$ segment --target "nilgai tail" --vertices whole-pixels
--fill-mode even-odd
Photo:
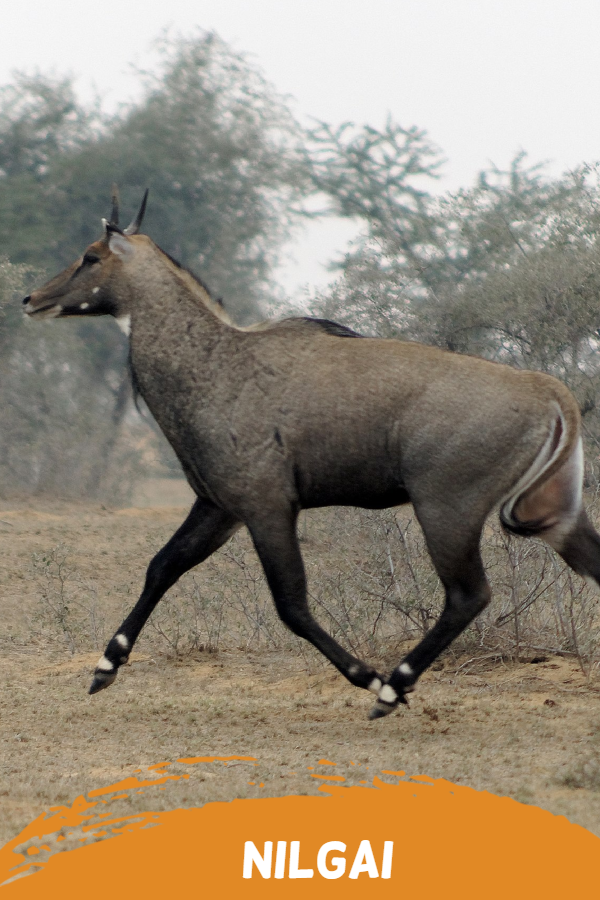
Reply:
[[[118,227],[118,198],[115,191],[111,221],[104,223],[104,233],[74,264],[24,300],[26,312],[33,318],[107,314],[115,317],[130,336],[131,366],[136,385],[175,451],[197,499],[186,521],[150,564],[141,597],[109,643],[95,673],[91,693],[111,685],[156,604],[181,575],[219,549],[242,524],[248,527],[282,621],[321,651],[351,683],[378,694],[372,717],[387,715],[411,691],[420,675],[489,602],[490,592],[479,550],[485,518],[497,507],[505,528],[519,535],[537,535],[549,543],[575,571],[600,583],[600,539],[582,508],[582,450],[579,412],[572,394],[554,378],[409,342],[363,338],[326,320],[294,319],[250,329],[236,328],[202,284],[139,231],[145,204],[128,229]],[[342,648],[313,618],[307,603],[305,574],[296,531],[299,510],[335,504],[382,508],[412,502],[447,599],[436,626],[406,656],[386,681],[377,671]]]

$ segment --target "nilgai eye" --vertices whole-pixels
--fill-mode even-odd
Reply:
[[[90,265],[96,263],[100,261],[100,257],[94,254],[88,254],[86,253],[83,257],[82,263]]]

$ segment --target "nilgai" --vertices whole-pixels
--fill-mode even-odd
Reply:
[[[365,338],[325,320],[293,319],[254,330],[235,327],[199,281],[139,231],[148,193],[130,227],[119,228],[117,198],[101,239],[91,244],[77,261],[24,300],[26,313],[33,318],[111,314],[129,334],[133,382],[174,449],[197,498],[185,522],[150,563],[141,597],[110,641],[95,671],[91,694],[111,685],[157,602],[179,577],[221,547],[242,524],[248,528],[281,618],[292,631],[313,643],[351,683],[378,695],[371,717],[384,716],[405,700],[421,674],[491,600],[480,554],[481,531],[489,514],[497,508],[504,528],[518,535],[542,537],[578,573],[600,582],[600,539],[582,507],[582,446],[578,405],[566,387],[552,377],[406,341]],[[411,502],[422,527],[431,558],[445,589],[445,605],[437,623],[386,678],[341,647],[313,618],[307,603],[305,574],[296,531],[299,510],[332,505],[384,508]]]

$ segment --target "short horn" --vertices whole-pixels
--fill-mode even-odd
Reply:
[[[148,187],[145,191],[139,211],[136,217],[125,230],[124,233],[128,235],[133,235],[139,232],[144,215],[149,191]]]
[[[110,224],[119,225],[119,208],[120,200],[118,188],[116,184],[117,183],[113,183],[111,189],[112,208],[110,220]]]

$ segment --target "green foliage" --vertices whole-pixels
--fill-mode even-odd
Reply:
[[[495,184],[486,172],[472,191],[463,191],[441,202],[451,250],[446,279],[414,306],[409,335],[452,349],[481,355],[521,367],[543,370],[559,377],[574,391],[586,420],[587,437],[600,438],[600,422],[594,412],[600,388],[599,330],[600,256],[600,187],[597,170],[589,166],[554,180],[542,178],[538,169],[524,169],[522,156],[517,157],[508,173],[493,172]]]
[[[359,129],[347,123],[336,130],[323,123],[310,133],[312,166],[311,173],[314,187],[329,196],[331,210],[342,216],[363,220],[365,228],[341,264],[343,275],[330,291],[316,297],[315,312],[353,325],[368,334],[392,336],[405,329],[412,297],[421,297],[436,279],[439,266],[445,261],[444,232],[439,213],[427,189],[441,164],[441,157],[424,132],[414,128],[406,130],[389,118],[382,132],[369,126]]]
[[[0,361],[0,471],[4,490],[51,491],[71,495],[104,496],[125,491],[132,468],[133,429],[139,428],[128,384],[126,343],[113,324],[85,319],[56,323],[21,322],[20,297],[71,262],[101,233],[100,216],[108,214],[112,181],[121,185],[123,217],[136,214],[145,186],[152,189],[144,228],[164,250],[197,272],[240,322],[259,319],[261,303],[275,296],[270,272],[294,219],[296,202],[306,188],[307,178],[296,125],[286,107],[256,69],[213,34],[200,34],[191,39],[163,40],[161,64],[155,74],[140,73],[145,89],[141,100],[108,119],[99,109],[86,110],[78,103],[71,80],[20,75],[0,92],[0,242],[11,263],[0,268],[0,350],[6,348]],[[127,450],[122,445],[127,432],[130,436]]]
[[[519,153],[506,172],[493,167],[481,173],[474,187],[437,198],[430,191],[442,159],[424,131],[403,128],[389,119],[382,130],[318,124],[303,140],[286,106],[255,68],[213,34],[201,33],[190,39],[164,39],[160,66],[155,73],[140,73],[145,89],[141,100],[110,118],[79,106],[70,80],[20,76],[0,93],[0,240],[13,265],[0,266],[0,394],[5,400],[0,417],[0,449],[4,476],[40,489],[54,489],[41,460],[62,480],[70,473],[82,492],[97,491],[119,438],[132,424],[123,338],[109,324],[85,321],[25,327],[8,300],[35,280],[31,266],[50,274],[67,264],[100,233],[99,217],[108,211],[108,186],[115,180],[122,186],[123,210],[134,214],[147,184],[152,191],[145,224],[148,232],[169,253],[198,272],[239,322],[255,319],[276,294],[269,278],[280,246],[292,226],[302,198],[311,192],[328,198],[328,211],[364,222],[364,230],[340,264],[342,275],[333,288],[314,297],[313,311],[372,334],[412,338],[559,375],[576,392],[589,436],[600,443],[600,418],[594,414],[600,383],[599,348],[600,176],[590,165],[553,180]],[[62,428],[71,436],[62,467],[46,450],[63,445]],[[92,434],[98,459],[85,453]]]
[[[59,249],[65,240],[65,222],[61,222],[61,215],[64,211],[64,186],[58,184],[55,175],[57,160],[64,156],[69,158],[80,153],[87,142],[92,141],[99,122],[97,114],[85,111],[77,102],[70,78],[58,80],[38,75],[31,77],[19,73],[13,83],[0,90],[0,241],[4,252],[14,262],[24,262],[49,271],[60,268],[63,263]],[[72,258],[75,248],[71,246],[67,249]]]
[[[75,151],[93,136],[94,114],[83,110],[77,102],[70,78],[56,79],[40,75],[28,76],[18,72],[13,83],[0,89],[0,167],[4,180],[27,175],[41,181],[47,176],[49,166],[58,155]]]
[[[495,168],[481,173],[474,187],[439,199],[420,193],[410,215],[422,223],[392,221],[386,184],[380,181],[381,201],[374,199],[364,213],[369,235],[347,261],[343,276],[329,291],[315,298],[314,310],[370,333],[418,339],[453,350],[473,353],[516,365],[546,371],[563,379],[577,395],[584,415],[596,409],[600,385],[599,339],[600,335],[600,180],[598,168],[588,165],[560,178],[548,179],[539,166],[528,166],[525,154],[519,153],[505,173]],[[423,155],[400,179],[426,170],[428,146],[425,142],[414,151]],[[600,420],[594,414],[585,419],[588,436],[600,442]],[[341,168],[346,165],[346,150],[339,148]],[[345,201],[346,184],[341,189],[341,203]],[[332,191],[338,190],[334,180],[328,185]],[[371,170],[369,161],[362,163],[364,170]]]
[[[369,126],[359,129],[348,122],[336,129],[322,122],[308,134],[311,177],[314,187],[329,197],[332,211],[344,217],[363,219],[367,228],[355,252],[348,255],[342,266],[346,270],[364,255],[370,256],[373,242],[380,246],[393,245],[397,256],[406,264],[418,266],[425,247],[437,244],[435,219],[430,215],[430,197],[424,187],[436,176],[442,161],[438,150],[430,142],[425,132],[414,128],[406,130],[389,118],[382,133]]]
[[[414,128],[406,130],[389,118],[382,133],[369,126],[358,129],[349,122],[336,129],[322,122],[309,133],[308,137],[313,146],[310,158],[312,179],[316,188],[329,195],[334,209],[340,216],[365,218],[373,232],[383,235],[395,233],[399,238],[406,239],[409,226],[420,229],[426,213],[427,192],[414,183],[419,177],[434,178],[441,163],[438,150],[429,142],[425,132]]]
[[[85,112],[76,102],[70,82],[21,77],[0,95],[0,238],[9,259],[55,270],[67,264],[100,234],[100,217],[108,211],[111,182],[121,184],[124,208],[135,214],[146,185],[152,192],[144,227],[163,249],[197,271],[215,294],[222,294],[232,314],[245,321],[257,317],[261,302],[272,290],[269,274],[292,222],[294,206],[305,181],[296,126],[288,110],[259,73],[240,56],[235,54],[214,34],[162,42],[162,65],[157,73],[143,75],[144,94],[140,102],[124,110],[112,119]]]
[[[24,284],[36,276],[31,270],[2,261],[0,265],[0,495],[11,493],[50,493],[66,496],[125,497],[130,489],[133,475],[138,465],[134,446],[136,425],[126,436],[126,419],[131,393],[125,366],[127,352],[124,339],[114,324],[73,320],[39,323],[24,319],[19,304],[25,291]]]

